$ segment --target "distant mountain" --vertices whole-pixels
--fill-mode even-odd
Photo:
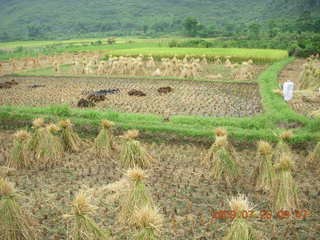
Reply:
[[[296,19],[306,10],[311,11],[311,15],[320,15],[320,0],[0,0],[0,39],[11,38],[43,38],[48,37],[53,38],[105,32],[128,35],[138,31],[143,32],[172,32],[182,30],[182,22],[188,16],[193,16],[198,18],[202,24],[208,24],[213,25],[219,28],[229,24],[245,24],[255,22],[264,23],[271,19]]]

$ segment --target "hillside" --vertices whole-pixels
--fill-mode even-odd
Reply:
[[[45,0],[0,0],[0,35],[2,39],[14,37],[18,39],[39,38],[53,38],[71,36],[78,34],[82,34],[102,32],[115,32],[127,35],[137,31],[169,32],[182,31],[182,22],[188,16],[194,16],[198,18],[202,24],[210,24],[219,28],[227,24],[235,24],[239,25],[257,21],[262,23],[270,19],[276,19],[297,18],[305,10],[310,10],[314,13],[320,12],[320,0],[89,0],[57,0],[53,1]]]

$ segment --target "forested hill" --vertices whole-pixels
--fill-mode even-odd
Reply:
[[[0,0],[0,40],[13,39],[32,39],[51,38],[86,35],[96,33],[107,33],[118,35],[129,35],[139,33],[179,32],[183,30],[183,21],[188,16],[193,16],[199,19],[200,23],[218,29],[233,29],[236,25],[240,28],[254,22],[263,24],[272,19],[279,19],[291,21],[298,18],[307,10],[311,12],[311,16],[320,15],[320,0]]]

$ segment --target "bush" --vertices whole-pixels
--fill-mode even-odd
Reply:
[[[178,45],[178,42],[175,40],[173,40],[169,42],[168,45],[170,48],[175,47],[179,46]]]
[[[96,46],[101,45],[104,43],[100,40],[93,42],[91,42],[91,45]]]

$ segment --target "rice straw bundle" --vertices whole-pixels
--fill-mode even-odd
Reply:
[[[146,205],[146,206],[139,208],[135,209],[132,219],[133,223],[132,224],[137,227],[138,231],[139,232],[135,235],[134,239],[139,240],[155,240],[160,239],[159,236],[158,236],[161,230],[163,223],[163,217],[159,212],[157,208]]]
[[[106,157],[110,157],[111,153],[112,145],[112,137],[110,132],[110,128],[114,125],[112,122],[106,120],[102,120],[101,123],[102,128],[101,129],[99,133],[94,142],[94,148],[97,155],[97,156],[101,158]]]
[[[11,176],[15,175],[16,171],[16,169],[8,167],[2,166],[0,168],[0,178],[4,177]]]
[[[144,206],[153,206],[153,201],[151,196],[149,192],[144,183],[144,179],[147,177],[143,170],[139,168],[135,168],[127,170],[126,176],[130,182],[130,186],[128,190],[121,196],[120,203],[119,222],[123,224],[132,224],[133,222],[132,218],[135,210],[140,208]]]
[[[241,218],[243,211],[244,211],[248,212],[253,210],[253,206],[252,205],[244,195],[240,195],[237,197],[232,198],[229,202],[230,208],[236,213],[236,217],[233,221],[231,226],[227,234],[223,239],[226,240],[252,240],[259,239],[257,236],[257,232],[253,229],[252,225],[248,222],[248,220],[242,217]]]
[[[32,228],[31,220],[29,216],[26,215],[16,200],[18,196],[14,188],[13,184],[9,183],[6,179],[0,178],[0,239],[7,240],[33,240],[37,239],[36,233]]]
[[[318,109],[318,110],[310,112],[308,115],[308,117],[313,118],[320,118],[320,109]]]
[[[313,152],[310,153],[307,158],[306,162],[313,165],[315,167],[319,164],[320,160],[320,142],[318,142],[313,151]]]
[[[33,127],[35,130],[32,136],[31,140],[29,144],[29,148],[33,153],[37,147],[40,141],[39,130],[40,129],[46,126],[45,125],[44,119],[40,118],[38,118],[33,121]]]
[[[222,128],[216,128],[215,131],[215,135],[218,136],[227,136],[228,134],[226,130]]]
[[[294,164],[291,158],[291,155],[287,155],[283,154],[280,159],[280,160],[275,166],[276,178],[274,186],[274,191],[273,195],[274,195],[273,207],[275,211],[286,210],[292,211],[298,207],[298,197],[297,195],[298,189],[294,181],[291,171],[293,168]]]
[[[73,227],[71,234],[71,240],[91,240],[93,239],[98,240],[104,240],[109,238],[108,233],[100,229],[93,219],[89,216],[94,214],[96,207],[90,204],[86,196],[82,191],[76,197],[72,203],[73,215],[64,215],[63,218],[71,218],[74,220]]]
[[[254,175],[254,180],[256,187],[257,190],[261,189],[265,191],[268,191],[272,189],[272,185],[274,181],[275,173],[272,161],[272,157],[273,153],[272,151],[272,147],[268,142],[260,141],[258,144],[257,159],[259,162],[259,164],[255,170]]]
[[[153,157],[141,146],[140,142],[134,139],[135,138],[139,135],[139,131],[135,130],[131,130],[121,137],[124,140],[122,144],[120,156],[120,161],[121,165],[125,168],[132,168],[138,166],[136,167],[146,168],[148,167],[155,161]]]
[[[77,152],[79,151],[82,144],[82,142],[80,138],[75,131],[74,131],[70,120],[61,120],[58,124],[58,125],[61,129],[61,134],[62,140],[65,150],[73,152]]]
[[[293,136],[293,135],[292,131],[285,131],[279,135],[279,140],[274,150],[273,159],[273,161],[274,163],[279,162],[280,158],[283,154],[291,154],[291,149],[289,145],[288,146],[288,142]]]
[[[235,178],[238,174],[238,167],[236,162],[235,151],[228,141],[226,136],[217,137],[214,143],[209,150],[203,161],[206,166],[209,166],[211,174],[214,179],[218,181],[223,178],[230,186],[230,181]]]
[[[28,153],[28,149],[27,149],[29,141],[30,141],[31,137],[29,133],[25,131],[22,130],[15,133],[14,138],[13,146],[11,150],[10,157],[8,163],[9,168],[14,168],[18,169],[30,166],[32,162],[32,161],[29,154]]]
[[[53,134],[58,131],[59,131],[59,129],[56,125],[52,124],[51,124],[46,127],[44,127],[37,129],[38,144],[34,150],[35,158],[39,160],[41,160],[41,162],[56,162],[60,161],[63,153],[63,146],[59,137]]]

